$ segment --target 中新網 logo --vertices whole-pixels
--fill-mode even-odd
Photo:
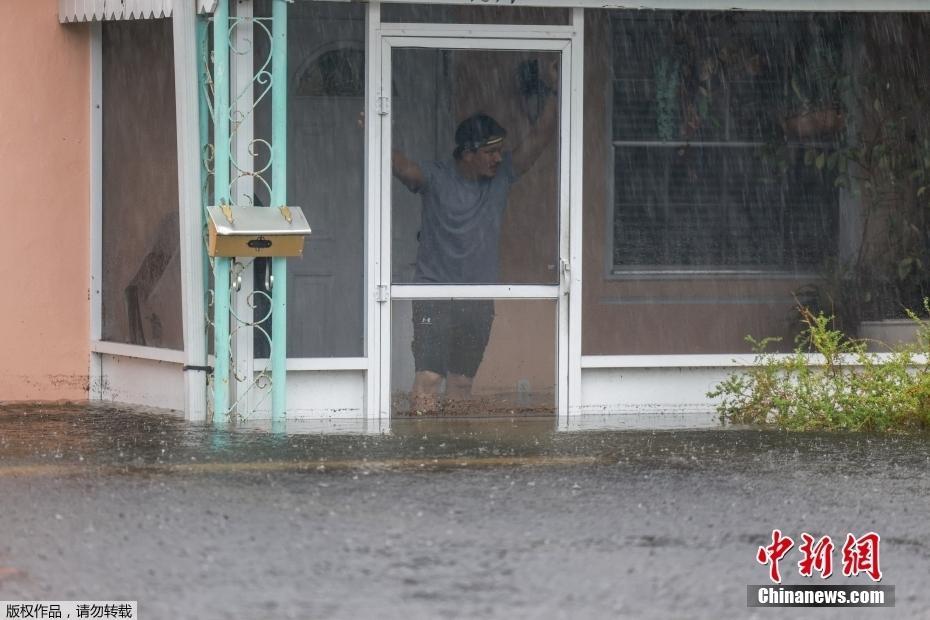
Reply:
[[[872,581],[879,582],[882,577],[879,558],[880,536],[874,532],[869,532],[859,537],[849,532],[842,547],[842,574],[849,578],[864,572]],[[833,554],[835,546],[830,536],[825,535],[818,539],[806,532],[801,534],[802,543],[798,547],[801,557],[797,563],[800,576],[812,577],[816,571],[823,580],[833,575]],[[778,528],[772,532],[772,541],[769,545],[759,547],[756,556],[758,563],[769,566],[769,577],[772,582],[777,584],[781,583],[780,563],[796,544],[790,536],[783,535]]]

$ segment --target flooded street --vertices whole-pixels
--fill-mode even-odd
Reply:
[[[559,432],[551,419],[396,420],[387,435],[273,434],[259,430],[219,431],[155,412],[71,405],[33,407],[0,405],[0,600],[138,599],[141,618],[604,618],[868,617],[923,618],[930,616],[930,594],[923,584],[930,568],[929,438],[785,433],[747,429]],[[826,582],[799,577],[797,547],[780,562],[785,583],[869,584],[868,576],[843,577],[840,548],[847,533],[880,533],[882,584],[897,587],[894,609],[753,609],[746,606],[746,585],[767,583],[769,570],[754,558],[776,527],[799,542],[802,531],[836,541],[835,574]]]

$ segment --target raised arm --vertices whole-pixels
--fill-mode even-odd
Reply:
[[[400,150],[394,149],[392,152],[392,174],[399,180],[411,191],[415,192],[422,188],[424,181],[424,177],[421,169],[416,163],[406,157]],[[365,128],[365,114],[362,110],[358,115],[357,124],[360,129]]]
[[[422,188],[424,183],[424,178],[422,170],[416,163],[409,159],[400,151],[396,149],[392,151],[392,169],[393,175],[411,191],[416,192]]]
[[[543,108],[535,125],[513,150],[513,164],[514,172],[519,176],[530,169],[546,147],[551,141],[557,127],[558,109],[558,93],[554,90],[546,97]],[[547,82],[553,88],[557,88],[559,83],[558,60],[554,60],[548,67],[547,76]]]

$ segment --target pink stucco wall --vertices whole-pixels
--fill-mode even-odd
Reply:
[[[0,125],[0,235],[0,298],[0,400],[86,398],[89,354],[88,284],[89,276],[89,112],[90,30],[85,24],[63,26],[58,23],[57,0],[3,0],[0,4]]]

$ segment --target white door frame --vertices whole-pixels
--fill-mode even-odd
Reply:
[[[380,23],[380,6],[374,2],[369,5],[367,25],[368,32],[366,124],[366,195],[368,202],[369,296],[368,311],[368,356],[371,363],[366,384],[368,416],[386,422],[390,420],[391,301],[399,299],[445,298],[556,299],[558,307],[556,395],[560,425],[567,425],[569,412],[577,409],[580,399],[581,205],[582,99],[583,51],[583,10],[574,9],[570,26],[519,26]],[[539,51],[557,52],[561,54],[559,146],[559,252],[562,268],[558,285],[469,285],[455,286],[391,285],[391,109],[382,105],[385,96],[382,84],[391,82],[391,51],[393,47],[436,49]]]

